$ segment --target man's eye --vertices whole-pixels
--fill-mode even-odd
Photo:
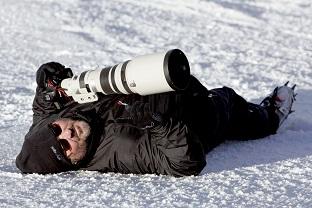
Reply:
[[[64,151],[65,152],[69,150],[71,150],[71,146],[67,140],[65,139],[58,139],[59,142],[61,146]]]
[[[62,133],[62,129],[61,128],[58,124],[52,123],[53,124],[49,124],[49,128],[52,130],[53,134],[57,137]]]

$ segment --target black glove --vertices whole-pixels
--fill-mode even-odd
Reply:
[[[58,109],[62,108],[62,106],[71,100],[65,93],[63,89],[60,86],[61,83],[63,79],[69,78],[73,76],[73,74],[70,68],[66,68],[62,64],[55,62],[50,62],[40,66],[36,74],[36,81],[38,86],[42,91],[43,97],[44,95],[44,100],[50,102],[54,102],[54,103]]]
[[[36,77],[36,81],[39,87],[45,88],[48,87],[59,87],[63,79],[69,78],[73,76],[73,74],[70,68],[64,68],[66,67],[61,64],[56,62],[50,62],[40,66],[37,72]]]
[[[133,124],[139,127],[144,128],[150,128],[161,123],[162,123],[163,119],[161,113],[151,112],[149,104],[139,101],[137,101],[132,104],[133,105],[128,105],[126,106],[126,110],[129,112],[131,120],[132,120]]]

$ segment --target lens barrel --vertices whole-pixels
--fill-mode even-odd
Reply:
[[[98,70],[91,70],[83,72],[79,75],[72,78],[63,80],[61,86],[65,89],[67,94],[75,98],[75,94],[82,98],[82,94],[95,93],[99,92],[105,94],[127,94],[136,93],[141,95],[145,95],[185,89],[188,85],[190,77],[190,70],[189,63],[184,53],[178,49],[174,49],[166,52],[140,56],[135,58],[113,66]]]

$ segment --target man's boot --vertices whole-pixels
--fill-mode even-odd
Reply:
[[[264,107],[269,111],[273,112],[278,116],[279,120],[279,126],[283,123],[288,116],[289,114],[293,112],[292,109],[293,101],[294,103],[296,95],[294,92],[296,85],[292,87],[288,87],[288,81],[285,85],[278,87],[275,88],[274,91],[263,100],[260,105]]]

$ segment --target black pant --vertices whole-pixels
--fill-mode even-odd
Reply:
[[[208,90],[195,78],[192,77],[190,86],[186,91],[186,100],[187,106],[185,110],[189,110],[185,115],[185,120],[197,134],[204,145],[206,152],[226,140],[248,140],[261,138],[276,133],[278,126],[278,118],[276,114],[259,105],[247,102],[247,101],[236,93],[233,89],[226,87]]]

